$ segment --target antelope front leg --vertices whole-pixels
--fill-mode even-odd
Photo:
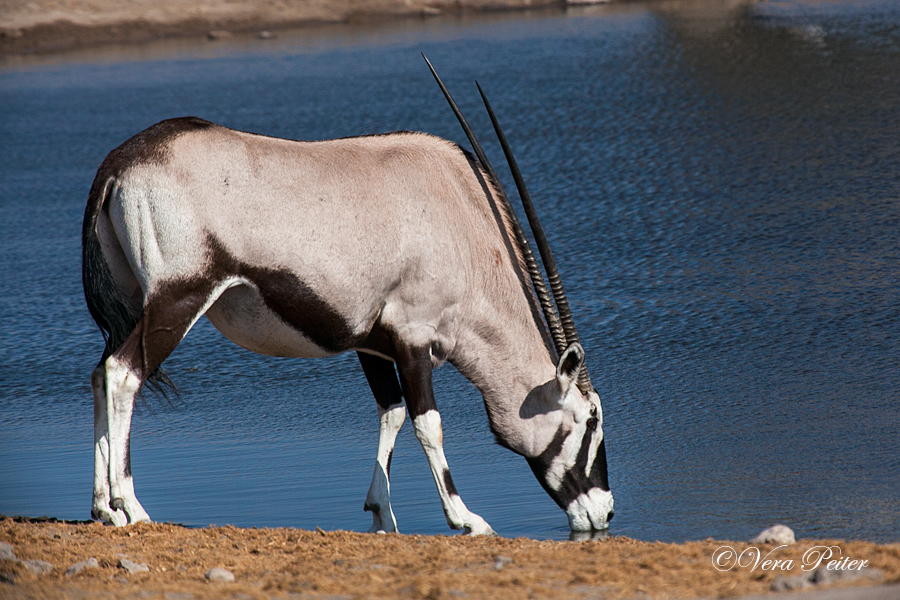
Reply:
[[[411,353],[398,362],[401,383],[413,423],[416,436],[422,446],[428,460],[440,497],[447,522],[452,529],[462,530],[471,535],[495,535],[493,530],[483,518],[467,509],[453,483],[442,445],[443,440],[440,414],[437,410],[432,387],[432,368],[430,350]]]
[[[448,465],[442,447],[442,431],[440,414],[435,408],[413,418],[414,429],[417,437],[425,452],[440,496],[445,516],[450,527],[456,530],[464,530],[467,535],[495,535],[494,531],[483,518],[469,510],[460,497],[452,480]]]
[[[379,418],[379,440],[376,463],[371,484],[365,501],[364,510],[372,512],[373,524],[369,530],[370,533],[383,532],[398,532],[396,521],[390,502],[390,467],[395,440],[405,418],[407,408],[401,403],[387,409],[378,406]]]
[[[405,419],[406,408],[403,402],[402,393],[393,362],[379,357],[360,352],[358,356],[369,384],[378,404],[379,426],[379,441],[373,477],[363,509],[372,512],[373,523],[368,532],[397,532],[397,527],[390,501],[390,465],[396,437]]]

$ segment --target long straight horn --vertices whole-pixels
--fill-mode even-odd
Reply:
[[[510,168],[547,274],[551,290],[557,306],[567,345],[580,342],[572,315],[550,247],[538,217],[529,193],[505,135],[485,94],[480,85],[476,83]],[[580,389],[586,393],[593,388],[585,366],[579,374],[578,383]]]
[[[532,283],[533,288],[540,304],[558,355],[561,357],[568,345],[565,333],[541,272],[527,239],[507,196],[500,183],[492,166],[468,123],[427,57],[423,54],[425,61],[462,127],[474,150],[477,157],[488,173],[499,191],[499,195],[509,215],[516,239],[526,264]]]

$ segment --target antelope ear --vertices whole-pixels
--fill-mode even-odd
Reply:
[[[565,351],[559,361],[557,368],[557,380],[564,395],[577,379],[579,373],[584,366],[585,354],[583,349],[579,342],[573,342]]]

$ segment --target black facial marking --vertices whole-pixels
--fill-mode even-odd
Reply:
[[[560,427],[553,439],[546,449],[537,457],[526,459],[544,489],[559,506],[565,510],[578,496],[594,488],[599,488],[605,491],[609,491],[605,447],[605,440],[601,440],[589,477],[584,474],[588,462],[593,432],[589,429],[585,432],[576,458],[575,465],[566,472],[558,490],[553,490],[546,481],[547,474],[554,458],[560,454],[568,432]]]
[[[386,469],[386,473],[389,477],[390,476],[390,472],[393,453],[393,448],[389,453],[387,461]]]
[[[559,427],[553,439],[544,451],[538,457],[526,457],[526,460],[541,485],[548,494],[560,507],[564,509],[568,506],[569,502],[564,504],[559,495],[547,484],[547,474],[554,458],[560,454],[564,443],[568,433],[563,427]]]
[[[607,460],[605,445],[605,437],[601,442],[598,448],[597,454],[591,468],[590,477],[591,481],[595,482],[597,486],[606,491],[610,489],[608,481]]]
[[[457,490],[452,479],[449,469],[444,469],[443,476],[445,487],[449,495],[459,495]]]

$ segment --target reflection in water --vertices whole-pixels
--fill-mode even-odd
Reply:
[[[194,114],[237,128],[286,137],[314,139],[400,129],[426,130],[457,141],[463,139],[418,54],[425,50],[455,94],[492,157],[501,157],[470,81],[481,80],[509,137],[550,238],[603,404],[611,486],[617,500],[611,534],[667,540],[713,537],[746,539],[767,525],[784,521],[802,537],[859,537],[892,542],[900,529],[897,489],[897,339],[900,334],[900,182],[900,120],[900,7],[875,3],[756,3],[712,13],[693,5],[673,12],[669,4],[593,7],[456,24],[432,21],[388,39],[314,48],[238,49],[224,56],[196,57],[188,48],[164,60],[36,66],[0,73],[0,397],[0,481],[0,512],[86,519],[90,504],[92,445],[89,376],[103,344],[82,303],[79,260],[80,221],[89,184],[104,154],[143,127],[172,116]],[[135,418],[133,457],[138,495],[153,518],[178,522],[368,529],[362,508],[378,436],[375,408],[354,356],[300,362],[257,357],[228,344],[202,320],[166,364],[186,396],[175,410],[152,403]],[[479,397],[451,368],[435,372],[448,458],[465,503],[504,535],[567,538],[566,520],[519,458],[493,444]],[[409,427],[402,430],[392,465],[394,508],[402,532],[447,533],[426,462]]]
[[[569,535],[569,541],[578,542],[589,541],[593,540],[598,541],[607,539],[611,537],[608,529],[598,530],[589,532],[585,531],[571,531]]]

